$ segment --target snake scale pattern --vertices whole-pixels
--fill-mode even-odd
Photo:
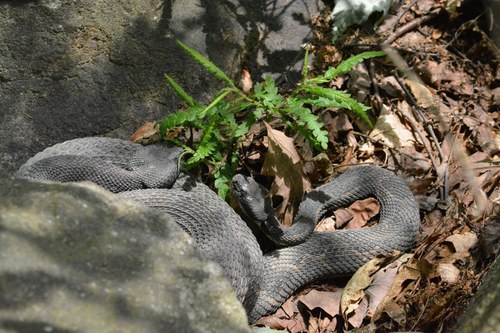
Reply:
[[[71,181],[89,180],[121,195],[158,209],[172,216],[187,233],[192,236],[201,252],[220,264],[225,274],[230,281],[238,298],[246,309],[250,323],[274,311],[296,290],[309,283],[326,277],[345,276],[352,274],[367,261],[380,254],[387,254],[395,250],[406,251],[413,246],[419,229],[419,212],[412,193],[403,181],[391,172],[381,168],[368,166],[354,168],[306,195],[293,226],[288,231],[276,230],[291,235],[295,228],[302,236],[283,247],[264,255],[251,230],[235,211],[206,186],[187,176],[179,176],[178,160],[181,152],[179,148],[163,144],[144,146],[120,139],[104,138],[83,138],[63,142],[46,149],[28,160],[16,173],[16,177],[36,180]],[[369,196],[374,196],[379,202],[381,207],[379,224],[368,228],[318,232],[313,232],[314,226],[326,212]]]

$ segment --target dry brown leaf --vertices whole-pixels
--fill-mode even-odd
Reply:
[[[274,329],[283,330],[285,329],[289,332],[305,332],[307,329],[305,325],[305,321],[298,309],[293,297],[291,297],[277,310],[275,314],[268,316],[263,317],[256,321],[255,325],[262,325]]]
[[[404,96],[404,92],[398,83],[395,77],[393,76],[390,76],[382,78],[379,84],[380,88],[387,94],[390,96],[395,97],[399,97]]]
[[[436,268],[437,273],[440,277],[442,281],[450,284],[454,284],[458,282],[459,280],[460,274],[460,270],[454,265],[450,263],[439,263]]]
[[[241,74],[240,85],[244,93],[249,93],[253,87],[253,83],[249,71],[245,69],[243,69]]]
[[[372,131],[369,136],[373,139],[382,141],[386,145],[392,148],[413,146],[414,140],[412,132],[406,128],[395,114],[393,114],[387,106],[383,105],[380,115]]]
[[[416,260],[412,258],[413,254],[406,254],[397,260],[403,263],[400,268],[387,295],[387,299],[392,299],[397,300],[405,294],[407,290],[411,290],[415,287],[415,282],[422,278],[426,279],[433,275],[434,269],[433,265],[424,260]],[[377,310],[377,314],[383,311],[383,306],[382,309]],[[374,319],[376,319],[378,315],[374,314]],[[382,301],[385,305],[386,300]]]
[[[146,122],[134,132],[130,139],[133,142],[143,144],[149,144],[158,141],[160,137],[159,130],[159,126],[153,122]]]
[[[365,225],[368,221],[379,213],[380,207],[376,199],[372,198],[365,199],[356,201],[347,208],[338,209],[334,212],[336,223],[336,227],[339,228],[345,227],[347,229],[359,228]]]
[[[401,157],[401,164],[404,170],[409,174],[416,176],[422,176],[428,173],[431,168],[431,163],[428,157],[420,152],[416,151],[414,146],[403,148],[399,152],[403,153]]]
[[[478,240],[478,238],[476,234],[472,232],[467,232],[463,234],[455,234],[450,236],[445,239],[445,241],[452,243],[454,248],[457,253],[467,252],[468,253],[472,247],[473,247],[477,244]]]
[[[332,163],[328,157],[326,153],[320,153],[313,157],[311,161],[315,168],[310,172],[310,177],[317,182],[326,180],[331,178],[334,172],[334,169]]]
[[[340,304],[341,314],[345,321],[348,322],[355,327],[360,327],[356,325],[361,323],[367,308],[367,302],[365,298],[365,291],[372,281],[372,275],[379,269],[381,264],[384,262],[384,258],[377,257],[371,260],[358,270],[349,281],[343,291]],[[362,313],[361,322],[360,321],[360,313]]]
[[[311,184],[302,171],[303,168],[300,156],[295,148],[293,138],[288,137],[282,132],[271,128],[270,124],[265,123],[268,135],[269,145],[262,170],[262,175],[274,176],[274,180],[271,186],[271,190],[272,195],[278,195],[282,197],[283,201],[277,208],[276,215],[282,217],[283,224],[288,226],[292,224],[293,217],[298,206],[305,192],[311,190]]]
[[[416,81],[414,80],[408,79],[404,82],[410,89],[418,105],[424,109],[428,109],[437,110],[438,108],[434,101],[434,96],[427,86],[421,82]]]
[[[312,290],[304,295],[300,296],[298,300],[307,307],[311,311],[317,308],[321,309],[332,317],[337,316],[340,312],[340,300],[342,293],[342,289],[334,292],[324,291]]]
[[[384,308],[386,302],[393,299],[400,291],[400,286],[394,288],[396,279],[401,266],[411,258],[411,255],[406,254],[391,263],[391,258],[376,258],[375,262],[370,261],[363,278],[357,287],[367,286],[362,289],[364,295],[357,308],[352,310],[352,317],[348,318],[349,323],[355,327],[359,327],[366,317],[373,317],[376,319],[380,314],[380,309]],[[343,310],[342,315],[346,314]],[[349,283],[346,287],[348,290]]]
[[[388,316],[402,327],[403,327],[406,321],[406,313],[403,307],[398,304],[391,299],[387,298],[383,301],[382,305],[373,316],[373,321],[375,321],[379,318],[381,314],[386,313]]]
[[[373,276],[372,284],[368,287],[366,291],[366,295],[369,301],[367,316],[371,317],[376,311],[382,301],[388,293],[393,284],[397,273],[402,263],[400,261],[396,261],[388,266],[376,272]]]
[[[377,200],[373,198],[368,198],[363,200],[359,200],[355,202],[351,205],[347,209],[352,216],[352,218],[345,227],[346,229],[359,228],[363,226],[372,218],[378,214],[380,210],[380,206]]]

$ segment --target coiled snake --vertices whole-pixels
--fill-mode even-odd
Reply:
[[[274,311],[296,290],[307,283],[327,277],[350,275],[366,262],[379,254],[387,254],[394,250],[406,251],[413,246],[419,227],[419,214],[414,197],[404,182],[389,171],[376,167],[356,167],[306,195],[293,226],[287,230],[277,225],[268,201],[258,196],[251,196],[249,192],[260,192],[260,187],[250,179],[239,176],[234,179],[234,188],[244,211],[257,217],[270,237],[287,246],[264,255],[250,229],[234,210],[206,186],[186,176],[179,177],[178,164],[180,149],[166,144],[157,144],[145,147],[128,141],[109,138],[85,138],[67,141],[46,149],[28,160],[15,175],[20,178],[66,181],[90,180],[114,192],[170,214],[182,228],[193,237],[202,253],[219,263],[230,281],[237,296],[246,309],[250,323]],[[348,205],[353,201],[373,195],[379,202],[381,207],[379,224],[366,228],[313,233],[314,226],[327,211]]]

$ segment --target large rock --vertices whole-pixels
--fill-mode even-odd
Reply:
[[[269,74],[278,79],[298,80],[303,53],[299,46],[312,38],[309,21],[320,9],[316,2],[281,0],[263,3],[252,0],[217,0],[149,1],[127,0],[107,1],[41,0],[37,1],[0,1],[0,143],[0,173],[11,174],[32,155],[46,147],[62,141],[79,137],[104,135],[127,138],[146,120],[159,120],[177,109],[179,101],[164,81],[163,74],[168,72],[193,96],[205,102],[212,93],[221,87],[215,79],[181,51],[174,42],[177,38],[206,56],[236,80],[242,67],[250,68],[255,82]]]
[[[459,333],[488,333],[498,331],[500,324],[500,259],[497,257],[491,266],[490,270],[486,275],[480,285],[477,292],[466,309],[462,314],[457,326],[453,331]]]
[[[200,257],[191,239],[166,215],[152,209],[146,208],[90,184],[85,185],[42,183],[0,178],[0,331],[13,332],[220,332],[249,332],[245,312],[237,300],[228,281],[223,277],[219,266]]]
[[[138,126],[148,120],[159,120],[177,109],[179,101],[163,79],[164,73],[170,73],[190,93],[203,100],[214,90],[215,79],[182,52],[175,43],[177,39],[206,54],[206,34],[202,29],[213,20],[231,20],[223,12],[208,16],[197,0],[175,1],[137,1],[132,0],[104,1],[43,0],[39,1],[0,1],[0,142],[0,170],[11,172],[37,151],[58,142],[77,137],[101,135],[112,135],[124,138],[129,137]],[[219,43],[218,48],[219,55],[231,54],[230,60],[215,56],[211,59],[223,69],[234,76],[239,70],[238,56],[241,46],[234,43]],[[233,40],[243,42],[242,30],[234,29],[224,32]]]

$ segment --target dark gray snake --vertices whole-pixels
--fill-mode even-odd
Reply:
[[[366,262],[379,254],[387,254],[395,250],[405,251],[413,247],[419,227],[419,214],[414,197],[404,182],[391,172],[377,167],[356,167],[308,194],[301,205],[293,226],[287,230],[279,226],[269,211],[269,201],[252,196],[240,200],[245,211],[256,209],[261,216],[257,216],[266,232],[279,242],[289,245],[264,255],[250,229],[231,207],[206,186],[186,176],[179,177],[178,168],[179,149],[165,144],[158,144],[145,147],[128,141],[108,138],[85,138],[72,140],[48,148],[27,161],[15,175],[21,178],[66,181],[90,180],[124,196],[161,210],[171,215],[184,230],[193,237],[202,253],[219,263],[230,281],[237,296],[246,309],[250,323],[274,311],[295,291],[306,284],[323,278],[350,275]],[[325,213],[339,207],[344,207],[356,200],[370,196],[375,197],[381,205],[380,220],[376,226],[366,228],[313,233],[314,226]],[[234,182],[235,191],[244,197],[246,192],[259,191],[256,183],[239,175]]]

